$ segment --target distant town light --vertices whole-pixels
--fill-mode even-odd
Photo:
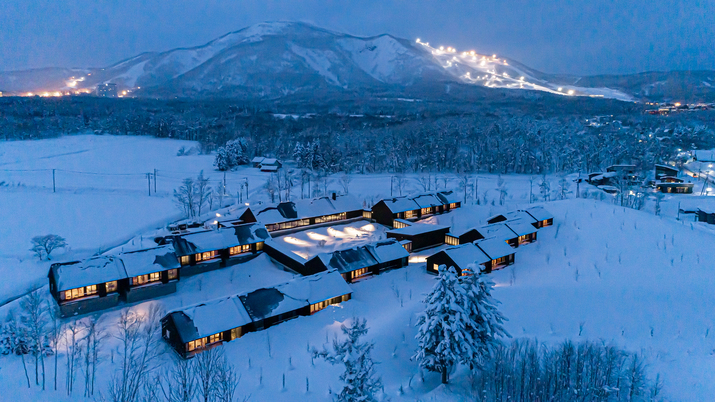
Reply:
[[[560,92],[564,89],[561,87],[559,87],[558,90]]]
[[[568,95],[573,95],[575,93],[574,90],[569,90],[568,93]]]

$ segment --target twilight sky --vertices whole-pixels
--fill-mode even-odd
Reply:
[[[442,45],[509,57],[544,72],[581,74],[628,73],[652,70],[715,69],[715,0],[552,0],[548,1],[506,0],[439,1],[293,0],[0,0],[0,71],[54,66],[67,67],[103,67],[145,51],[157,51],[200,45],[226,33],[263,21],[300,20],[333,30],[364,36],[388,33],[410,39],[420,38],[434,46]]]

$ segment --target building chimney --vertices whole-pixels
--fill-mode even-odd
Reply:
[[[336,200],[337,196],[336,192],[333,192],[332,195],[332,200]]]

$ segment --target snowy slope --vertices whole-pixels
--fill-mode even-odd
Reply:
[[[158,53],[144,53],[105,68],[77,69],[48,69],[0,73],[0,89],[14,93],[67,91],[81,89],[90,90],[100,83],[113,82],[122,90],[131,90],[135,96],[192,97],[211,96],[251,98],[274,98],[294,94],[310,94],[316,91],[331,91],[355,93],[362,91],[396,91],[418,85],[432,85],[447,81],[464,83],[480,87],[535,90],[564,95],[603,97],[630,101],[634,99],[696,96],[705,100],[713,95],[715,72],[669,73],[648,73],[625,76],[604,76],[584,77],[544,74],[514,61],[493,55],[484,55],[474,51],[432,46],[425,42],[398,38],[385,34],[372,37],[359,37],[327,30],[302,22],[266,22],[232,32],[201,46],[175,49]],[[698,88],[689,94],[687,89]]]

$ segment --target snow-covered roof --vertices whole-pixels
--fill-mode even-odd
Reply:
[[[253,163],[261,163],[265,158],[266,157],[262,157],[256,156],[258,157],[254,157],[251,161]]]
[[[473,231],[479,233],[481,236],[481,232],[476,228],[471,227],[469,228],[452,228],[448,234],[454,237],[460,237],[464,235]]]
[[[58,291],[64,291],[90,285],[95,285],[112,281],[123,279],[127,277],[122,261],[118,257],[112,256],[97,256],[82,261],[54,264],[51,267]]]
[[[263,158],[261,162],[262,165],[275,165],[280,162],[275,158]]]
[[[486,238],[488,239],[477,240],[474,244],[478,247],[489,257],[493,260],[510,255],[515,253],[514,249],[510,246],[504,241],[500,239],[496,238]]]
[[[242,303],[238,296],[230,296],[194,305],[170,312],[166,316],[172,316],[176,328],[181,338],[184,343],[235,328],[243,326],[252,322],[251,318]]]
[[[400,229],[396,229],[385,232],[387,233],[398,234],[411,236],[428,233],[436,231],[445,230],[449,230],[450,226],[438,225],[427,224],[421,223],[415,223],[415,224]]]
[[[538,221],[548,220],[549,219],[553,219],[553,215],[548,211],[542,207],[538,206],[540,207],[534,207],[526,209],[525,212],[526,212]]]
[[[274,287],[259,289],[240,296],[241,300],[252,319],[257,321],[300,309],[309,305],[340,296],[352,293],[351,289],[336,270],[331,270],[308,276],[300,277]]]
[[[381,200],[388,208],[392,213],[397,213],[414,210],[420,209],[419,205],[409,198],[405,197],[393,197],[395,198],[385,199]]]
[[[236,246],[256,243],[264,241],[270,237],[264,225],[257,223],[249,223],[202,232],[178,236],[172,236],[172,242],[177,255],[182,256],[194,254],[202,252],[225,249]]]
[[[445,204],[458,203],[462,201],[462,197],[461,199],[455,192],[451,191],[442,191],[436,193],[436,196]]]
[[[715,150],[694,150],[692,152],[695,159],[700,162],[715,162]]]
[[[485,237],[493,237],[499,240],[504,241],[512,239],[519,237],[502,222],[500,223],[496,223],[484,226],[478,229],[481,234]]]
[[[353,211],[362,211],[362,204],[352,196],[346,195],[344,196],[339,196],[334,200],[330,197],[325,197],[309,200],[305,200],[289,201],[256,208],[255,216],[258,221],[265,224],[271,224],[307,218],[311,218]]]
[[[369,245],[368,246],[373,254],[381,263],[401,259],[409,256],[409,254],[400,243],[392,239],[386,241],[382,241]]]
[[[180,264],[174,252],[173,246],[162,246],[161,247],[124,253],[118,256],[123,263],[127,276],[132,277],[163,271],[180,268]]]
[[[462,269],[466,268],[470,265],[480,265],[492,260],[493,259],[488,256],[478,247],[473,242],[451,247],[443,250],[458,266],[458,268]]]
[[[439,206],[445,204],[437,198],[434,194],[428,194],[423,194],[412,197],[412,200],[421,208],[426,208]]]
[[[506,226],[519,236],[523,236],[531,234],[536,232],[537,230],[533,225],[523,220],[519,219],[509,220],[504,222]]]

